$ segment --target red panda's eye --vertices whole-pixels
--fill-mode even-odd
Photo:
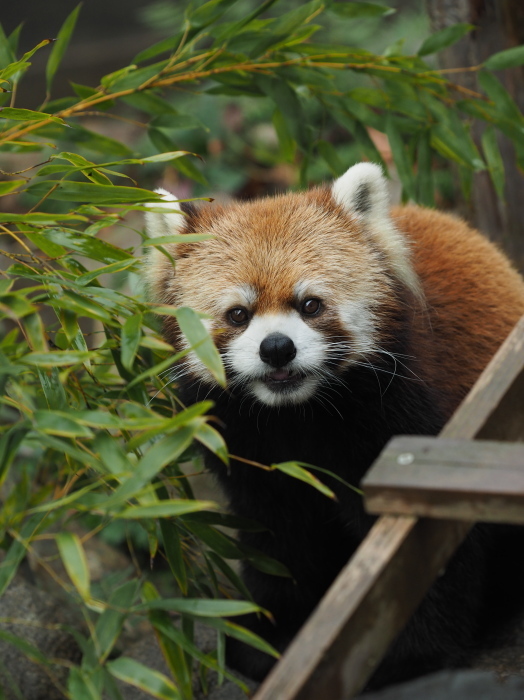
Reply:
[[[235,325],[244,325],[249,320],[249,316],[247,310],[241,307],[236,308],[232,309],[228,312],[228,319]]]
[[[321,304],[320,300],[315,298],[310,298],[312,299],[308,299],[302,304],[301,311],[303,314],[311,316],[315,315],[319,312],[321,308]]]

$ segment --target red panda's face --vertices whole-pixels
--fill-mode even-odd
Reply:
[[[159,235],[181,231],[213,234],[212,240],[179,245],[170,251],[176,259],[176,269],[161,251],[155,251],[148,267],[149,279],[162,302],[192,307],[211,318],[205,322],[223,358],[230,391],[251,395],[268,406],[302,403],[315,396],[322,399],[322,385],[337,383],[342,372],[351,364],[366,361],[379,351],[386,318],[395,302],[392,287],[399,273],[394,255],[373,233],[374,222],[362,216],[374,202],[371,186],[360,181],[360,206],[349,212],[335,191],[314,191],[222,207],[207,206],[187,217],[177,214],[148,214],[149,232]],[[189,354],[187,367],[196,380],[213,383],[209,372],[194,354]],[[382,227],[382,234],[399,236],[388,219]],[[405,277],[411,272],[408,251],[403,247]],[[175,331],[170,339],[183,346],[185,342]]]

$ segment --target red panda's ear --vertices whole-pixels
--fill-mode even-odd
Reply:
[[[379,165],[369,163],[360,163],[348,169],[348,171],[334,182],[332,189],[333,199],[354,219],[363,224],[362,234],[370,239],[385,255],[398,279],[403,283],[420,299],[422,295],[420,283],[412,264],[410,247],[404,235],[395,226],[389,214],[389,199],[387,182]]]
[[[163,197],[164,201],[160,203],[153,203],[146,205],[159,211],[149,211],[145,213],[146,231],[149,237],[152,238],[180,233],[183,229],[185,225],[185,217],[177,205],[177,200],[175,196],[163,189],[159,188],[154,191]],[[168,210],[163,213],[162,209]]]
[[[370,163],[360,163],[348,169],[345,174],[335,181],[332,188],[332,195],[336,202],[352,215],[363,220],[379,220],[383,218],[387,219],[389,214],[389,201],[387,185],[380,166]]]

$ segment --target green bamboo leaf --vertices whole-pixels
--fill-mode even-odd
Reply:
[[[268,642],[249,630],[231,621],[220,618],[210,618],[200,618],[199,621],[220,631],[227,635],[235,638],[276,658],[280,657],[279,652],[274,649]]]
[[[161,519],[160,524],[165,554],[171,570],[183,595],[187,597],[188,591],[188,582],[187,571],[183,556],[182,543],[179,531],[179,527],[177,523],[166,519]]]
[[[106,469],[108,473],[116,476],[121,480],[127,475],[133,473],[135,465],[128,457],[119,441],[108,433],[102,432],[97,435],[94,443],[94,447]],[[119,422],[115,425],[110,422],[98,421],[96,419],[87,422],[94,427],[113,429],[122,427]],[[96,413],[87,411],[76,417],[81,421],[83,415]],[[108,417],[115,418],[112,414],[106,414]],[[96,412],[98,416],[102,412]]]
[[[412,165],[410,162],[407,151],[400,133],[396,126],[393,115],[389,114],[387,118],[386,127],[386,131],[398,174],[402,184],[405,196],[410,199],[414,200],[416,196],[415,189],[415,183]]]
[[[36,310],[35,305],[34,307],[22,293],[9,293],[4,295],[0,296],[0,314],[4,314],[16,322],[25,316],[29,315],[33,316]]]
[[[115,660],[107,663],[106,667],[110,674],[116,678],[144,691],[149,695],[162,700],[183,700],[183,699],[176,687],[166,676],[157,671],[150,669],[134,659],[128,658],[122,656]]]
[[[51,660],[46,657],[38,648],[29,642],[22,638],[0,629],[0,639],[10,645],[12,645],[24,654],[29,659],[35,663],[40,664],[46,667],[50,667],[52,664]]]
[[[211,508],[219,508],[218,504],[210,501],[201,501],[178,499],[165,499],[151,505],[147,505],[131,506],[113,516],[120,519],[138,519],[155,518],[176,517],[202,510],[207,510]]]
[[[186,638],[184,632],[174,627],[173,622],[168,614],[160,610],[151,610],[149,614],[149,618],[156,631],[158,640],[164,656],[173,675],[181,689],[185,697],[193,697],[192,687],[191,658],[205,657],[200,651],[196,656],[190,653],[196,649]],[[144,600],[159,600],[160,596],[154,586],[149,582],[145,582],[142,591]],[[189,659],[184,652],[188,652]]]
[[[17,48],[11,45],[11,43],[5,33],[0,22],[0,70],[16,60],[16,52]]]
[[[271,468],[282,472],[290,476],[306,483],[314,488],[324,495],[332,499],[336,499],[335,493],[307,470],[300,466],[295,462],[286,462],[270,466]]]
[[[265,75],[257,75],[255,79],[256,84],[262,91],[266,95],[273,101],[280,111],[286,122],[289,129],[297,143],[306,151],[308,150],[309,142],[302,113],[302,107],[296,92],[289,84],[282,80]]]
[[[128,616],[128,609],[130,609],[138,591],[139,582],[135,579],[125,583],[113,590],[108,602],[107,607],[98,619],[95,627],[94,636],[96,654],[101,664],[105,661],[111,652],[119,636],[123,626]]]
[[[169,463],[175,461],[190,445],[197,427],[196,423],[184,425],[175,432],[165,437],[154,444],[135,465],[132,476],[122,483],[110,497],[106,500],[105,505],[107,509],[122,505],[128,499],[134,496],[149,483],[154,476]]]
[[[8,181],[0,182],[0,197],[11,192],[22,185],[27,183],[23,180],[14,180]]]
[[[74,698],[74,700],[100,700],[100,695],[89,674],[85,672],[80,668],[76,666],[73,666],[70,671],[68,679],[68,685],[69,697]]]
[[[524,118],[520,110],[507,90],[497,78],[487,71],[481,71],[478,75],[479,83],[490,99],[494,102],[497,112],[516,123],[524,124]]]
[[[56,72],[60,64],[70,41],[77,19],[81,4],[79,4],[68,16],[60,29],[46,65],[46,81],[47,93],[50,93],[52,82]]]
[[[226,444],[220,433],[207,423],[203,423],[198,429],[194,437],[209,450],[219,457],[224,464],[229,465],[229,457]]]
[[[218,599],[216,600],[208,599],[174,598],[164,598],[147,601],[135,607],[135,611],[152,610],[167,610],[197,617],[218,617],[235,616],[265,611],[254,603],[245,601]]]
[[[131,254],[103,240],[89,236],[79,232],[60,229],[47,229],[43,235],[49,240],[58,245],[63,246],[92,260],[96,260],[108,264],[115,262],[126,261],[132,262],[136,260]]]
[[[499,70],[516,67],[524,65],[524,46],[518,46],[493,54],[484,64],[485,67],[491,70]]]
[[[318,152],[326,163],[334,177],[339,177],[347,169],[345,164],[343,164],[334,146],[330,143],[326,141],[320,140],[317,144]]]
[[[44,326],[41,317],[38,313],[32,313],[25,316],[22,323],[28,342],[29,346],[33,351],[46,353],[48,349]]]
[[[418,152],[416,184],[417,184],[418,196],[417,201],[425,206],[434,207],[434,189],[431,151],[429,133],[425,130],[421,135],[418,142]]]
[[[14,214],[7,212],[3,213],[0,213],[0,223],[24,223],[30,225],[52,225],[59,221],[87,221],[87,218],[81,215],[75,214],[59,214],[40,212],[34,212],[23,214]],[[42,234],[27,234],[28,236],[33,235],[36,240]]]
[[[437,52],[455,43],[459,40],[466,34],[476,27],[466,23],[459,23],[436,32],[427,38],[424,41],[418,52],[418,56],[426,56]]]
[[[485,169],[485,165],[464,126],[465,125],[454,123],[454,130],[444,123],[437,123],[432,127],[430,139],[432,147],[439,152],[446,158],[453,160],[463,167],[476,171],[480,171]]]
[[[48,407],[52,409],[67,411],[68,407],[68,399],[64,387],[61,383],[57,367],[47,368],[37,367],[36,370]]]
[[[30,353],[19,359],[22,363],[39,367],[60,367],[82,363],[96,355],[94,351],[83,352],[79,351],[55,351],[46,353]]]
[[[18,570],[19,565],[25,556],[27,545],[36,533],[39,527],[46,516],[39,513],[32,516],[25,521],[18,534],[18,538],[13,540],[6,553],[4,558],[0,563],[0,595],[4,595],[3,594]]]
[[[130,258],[126,260],[114,262],[81,275],[76,280],[76,284],[84,286],[89,284],[103,274],[111,274],[137,267],[138,264],[136,260]]]
[[[91,318],[98,320],[109,325],[119,325],[117,321],[113,318],[110,313],[99,304],[86,297],[83,297],[71,291],[65,290],[61,295],[51,299],[48,304],[59,311],[67,309],[76,313],[80,316]]]
[[[361,18],[386,16],[396,12],[394,8],[378,4],[366,2],[335,2],[329,5],[328,4],[328,9],[341,17],[354,19]]]
[[[496,133],[493,126],[489,126],[483,133],[481,138],[482,146],[488,167],[489,173],[498,196],[502,200],[504,200],[505,176],[504,164],[497,141]]]
[[[296,144],[288,127],[287,123],[279,109],[276,109],[273,114],[272,120],[277,134],[283,159],[289,162],[293,162],[296,150]]]
[[[63,412],[57,411],[47,411],[41,410],[34,413],[35,428],[39,431],[45,433],[63,437],[78,438],[93,438],[94,434],[90,429],[77,422],[74,417]]]
[[[0,486],[2,486],[9,472],[9,469],[17,455],[20,446],[28,433],[30,428],[29,424],[25,422],[16,423],[5,432],[0,438]]]
[[[121,359],[123,366],[127,369],[131,369],[134,362],[142,334],[142,325],[143,319],[142,314],[138,313],[129,317],[125,322],[122,328],[121,337]]]
[[[191,309],[187,307],[180,307],[174,312],[181,330],[185,337],[197,356],[211,373],[217,382],[222,386],[226,386],[226,379],[224,369],[220,355],[207,330],[197,314]]]
[[[251,594],[244,582],[237,572],[224,561],[224,559],[212,551],[207,551],[206,555],[212,562],[228,579],[243,597],[248,600],[252,600]]]
[[[237,2],[237,0],[211,0],[203,5],[194,10],[191,4],[186,12],[186,17],[191,28],[200,30],[216,22],[229,8]]]
[[[56,540],[58,548],[62,561],[67,572],[76,589],[83,600],[86,601],[90,599],[90,576],[87,561],[83,547],[79,538],[76,534],[68,532],[64,532],[56,535]]]
[[[59,118],[47,113],[31,110],[18,108],[0,107],[0,117],[11,120],[24,121],[50,121],[62,125],[66,125],[63,119]]]
[[[54,180],[47,180],[30,186],[26,192],[38,197],[47,196],[51,199],[61,201],[87,202],[91,204],[99,204],[106,205],[115,204],[147,203],[163,201],[160,195],[146,190],[134,187],[106,185],[88,182],[83,182]]]
[[[239,543],[229,536],[217,529],[199,521],[195,518],[182,518],[187,526],[198,538],[219,555],[227,559],[240,559],[244,557],[244,552]]]

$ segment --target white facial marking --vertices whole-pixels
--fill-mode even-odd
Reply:
[[[340,318],[345,328],[351,335],[353,339],[354,351],[352,354],[363,354],[371,351],[375,348],[376,342],[376,318],[366,302],[362,300],[352,300],[343,302],[339,307]]]
[[[256,289],[250,285],[246,284],[230,289],[220,296],[219,302],[220,302],[221,311],[224,312],[236,306],[240,306],[250,308],[256,302],[257,296]]]
[[[226,366],[234,371],[239,381],[248,385],[252,394],[264,404],[275,406],[306,401],[313,395],[320,381],[316,374],[325,357],[326,349],[324,336],[304,322],[296,310],[285,313],[269,313],[254,317],[244,332],[232,341],[224,357]],[[260,346],[263,340],[272,333],[282,333],[292,340],[296,349],[296,356],[285,366],[290,372],[307,375],[295,387],[291,387],[285,391],[273,391],[265,380],[274,369],[260,358]]]
[[[320,281],[312,280],[311,281],[303,280],[297,283],[294,288],[294,292],[295,298],[302,301],[308,298],[315,297],[322,298],[328,296],[328,290]]]

